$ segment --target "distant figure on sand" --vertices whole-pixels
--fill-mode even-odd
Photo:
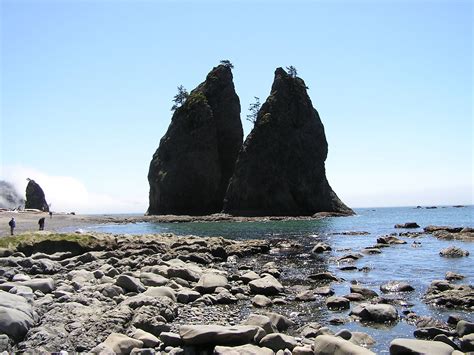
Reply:
[[[51,210],[49,213],[50,219],[51,219],[53,214]]]
[[[45,221],[45,217],[41,217],[43,218],[40,218],[38,222],[39,226],[39,230],[42,231],[40,230],[44,230]]]
[[[11,235],[14,235],[14,230],[16,226],[16,223],[14,218],[12,218],[9,222],[10,229],[11,233]]]

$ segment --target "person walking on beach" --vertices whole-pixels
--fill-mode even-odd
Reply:
[[[12,218],[9,222],[10,229],[12,237],[14,234],[14,230],[16,226],[16,223],[14,218]]]
[[[50,219],[52,219],[52,215],[53,215],[52,211],[49,212]]]
[[[40,218],[38,222],[39,226],[39,230],[42,231],[40,230],[44,230],[45,221],[45,217],[41,217],[43,218]]]

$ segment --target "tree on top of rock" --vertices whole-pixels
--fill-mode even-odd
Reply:
[[[173,100],[174,104],[171,109],[171,111],[175,111],[178,108],[182,106],[188,97],[189,95],[187,91],[184,87],[184,86],[181,85],[177,87],[178,89],[178,93],[174,96]]]
[[[249,112],[250,112],[247,116],[247,120],[255,124],[257,119],[258,113],[260,109],[261,105],[259,98],[260,97],[254,97],[255,101],[255,102],[250,104],[249,107]]]
[[[225,65],[224,66],[229,68],[232,69],[234,68],[234,65],[228,60],[221,60],[220,63],[221,65]]]
[[[290,66],[285,68],[287,69],[289,75],[294,78],[298,77],[297,76],[297,70],[294,66]]]

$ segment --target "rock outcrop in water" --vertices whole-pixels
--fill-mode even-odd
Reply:
[[[14,209],[16,208],[23,207],[25,202],[23,198],[19,194],[11,183],[2,180],[0,183],[0,208]]]
[[[150,186],[148,214],[178,214],[201,215],[221,212],[225,194],[243,138],[243,131],[240,119],[240,102],[234,88],[232,72],[228,66],[218,65],[208,74],[206,80],[191,92],[184,104],[175,111],[170,125],[151,161],[148,177]]]
[[[301,78],[290,76],[281,68],[277,68],[270,95],[259,111],[255,125],[240,151],[224,202],[224,212],[236,215],[250,215],[254,216],[275,215],[310,215],[320,212],[338,212],[346,214],[354,213],[337,196],[331,188],[325,176],[325,164],[328,148],[323,125],[307,93],[307,87]]]
[[[36,209],[41,210],[45,212],[49,212],[49,207],[46,201],[44,192],[43,191],[39,184],[38,184],[33,180],[30,179],[26,188],[26,195],[25,208],[30,209]]]

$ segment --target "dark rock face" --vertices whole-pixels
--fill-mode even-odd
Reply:
[[[12,209],[24,206],[25,201],[18,193],[12,184],[6,181],[0,180],[0,208],[5,208]]]
[[[339,212],[347,214],[353,214],[352,210],[342,203],[330,186],[325,176],[325,164],[328,148],[323,125],[306,91],[306,85],[301,78],[289,76],[282,68],[276,68],[274,81],[270,95],[259,111],[254,128],[247,138],[240,152],[224,201],[224,212],[236,215],[262,216],[267,215],[312,215],[318,212]]]
[[[219,65],[208,74],[206,80],[193,90],[184,104],[175,111],[170,125],[151,161],[148,177],[150,186],[148,214],[180,214],[199,215],[215,213],[222,210],[224,195],[236,161],[243,139],[243,131],[240,119],[240,101],[235,91],[231,69],[223,65]]]
[[[26,190],[26,195],[25,208],[30,209],[37,209],[41,210],[45,212],[49,212],[49,207],[45,199],[45,195],[42,189],[39,184],[38,184],[33,180],[29,180]]]

